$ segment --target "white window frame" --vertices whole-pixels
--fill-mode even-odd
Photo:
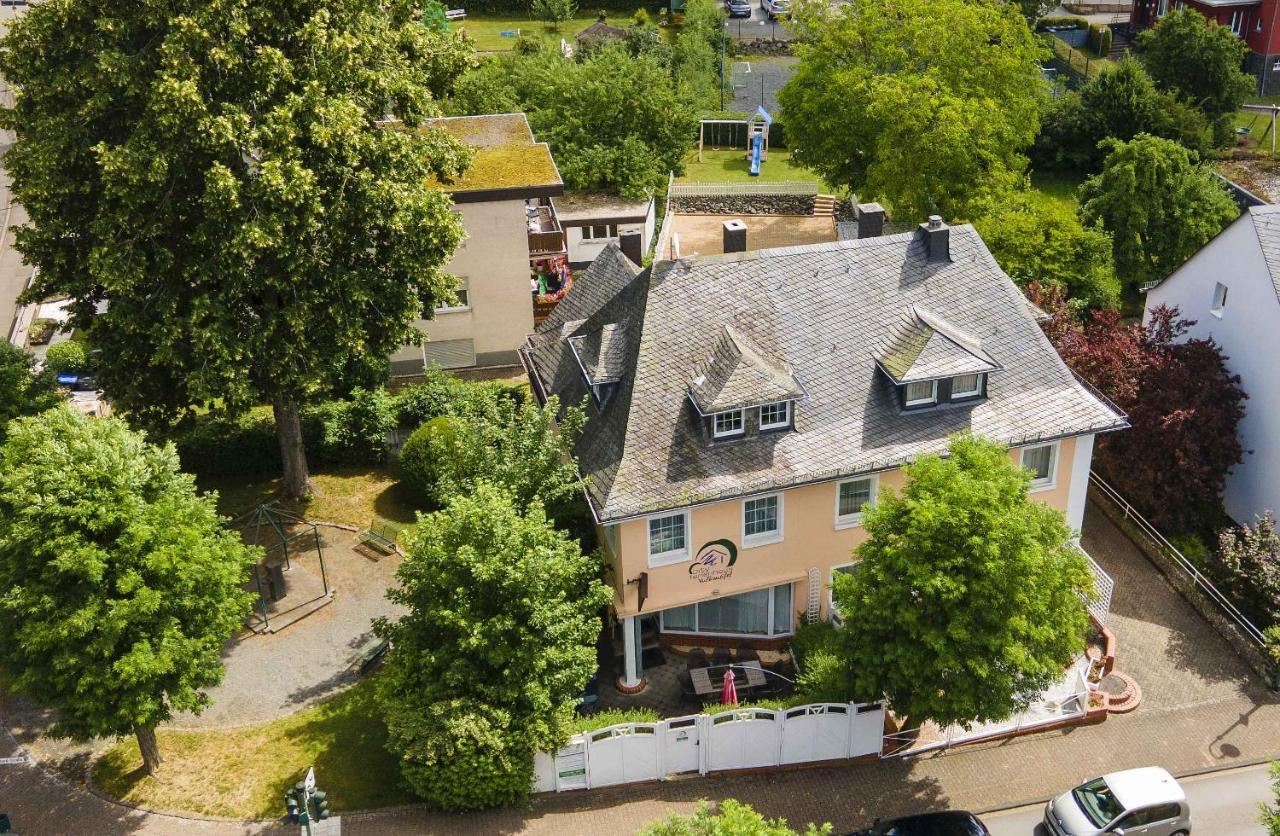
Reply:
[[[605,241],[617,239],[619,237],[618,226],[616,223],[612,224],[605,223],[601,224],[589,224],[582,227],[582,241]],[[596,228],[603,228],[605,234],[599,236],[595,235]]]
[[[740,525],[741,537],[744,549],[767,545],[780,542],[784,539],[784,493],[778,493],[757,495],[743,499],[740,504]],[[777,530],[749,536],[746,531],[747,503],[771,498],[777,499]]]
[[[1019,465],[1025,468],[1025,455],[1027,451],[1046,447],[1050,448],[1049,475],[1045,478],[1039,479],[1033,478],[1031,485],[1031,492],[1053,489],[1056,485],[1056,480],[1060,455],[1060,442],[1049,442],[1049,443],[1030,445],[1019,449]]]
[[[878,474],[841,480],[836,483],[835,498],[835,530],[861,526],[865,512],[841,516],[840,511],[840,500],[841,486],[853,482],[870,481],[870,498],[868,504],[874,506],[878,499]]]
[[[938,397],[938,383],[936,379],[931,381],[918,381],[904,384],[903,398],[905,406],[910,407],[936,404]],[[918,399],[912,400],[908,398],[908,393],[913,383],[918,384],[929,383],[931,388],[931,395],[926,399]]]
[[[712,418],[712,434],[714,439],[728,438],[740,436],[745,433],[745,413],[743,409],[738,409],[713,413]],[[730,416],[736,414],[738,426],[734,429],[725,431],[720,431],[718,425],[721,416]]]
[[[980,373],[972,375],[959,375],[952,379],[952,386],[951,397],[954,399],[966,399],[980,396],[983,389],[983,381],[984,375]],[[955,388],[955,382],[961,378],[962,377],[971,376],[975,378],[975,387],[970,390],[959,390]]]
[[[762,431],[781,429],[789,427],[791,423],[791,413],[792,405],[790,401],[780,401],[762,405],[758,410],[759,428]],[[784,416],[781,422],[766,423],[764,417],[765,409],[778,406],[780,404],[784,410]]]
[[[692,539],[691,514],[687,511],[665,512],[651,515],[645,518],[646,548],[648,559],[648,567],[653,568],[689,561],[691,557],[691,545]],[[652,536],[651,523],[656,520],[665,519],[679,515],[683,519],[685,538],[685,544],[683,549],[673,550],[656,554],[652,553]]]
[[[1233,34],[1239,37],[1244,29],[1245,12],[1241,9],[1232,10],[1229,26]]]
[[[860,561],[852,561],[844,563],[832,565],[829,570],[828,595],[828,620],[834,624],[839,626],[843,621],[834,603],[834,579],[838,570],[859,565]]]
[[[1157,8],[1156,12],[1157,18],[1161,18],[1167,14],[1169,10],[1169,4],[1168,0],[1158,0]]]
[[[1229,296],[1229,287],[1221,282],[1216,282],[1214,289],[1212,301],[1210,309],[1210,314],[1218,318],[1222,318],[1226,303]]]
[[[443,305],[434,309],[434,313],[441,314],[464,312],[471,310],[469,292],[469,278],[462,276],[456,277],[458,281],[457,294],[462,299],[455,299],[453,303]]]
[[[768,622],[769,630],[767,634],[756,633],[704,632],[699,630],[698,604],[710,602],[711,597],[680,606],[692,606],[694,610],[693,630],[678,630],[668,629],[665,624],[665,610],[658,612],[660,632],[678,635],[721,637],[745,639],[764,639],[795,635],[796,627],[796,606],[797,596],[794,582],[786,582],[763,587],[735,591],[724,596],[745,594],[758,591],[762,588],[769,590]],[[783,586],[792,587],[790,610],[788,620],[788,629],[783,632],[775,631],[776,601],[776,589]]]

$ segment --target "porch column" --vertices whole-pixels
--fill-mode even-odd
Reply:
[[[636,616],[630,616],[623,619],[624,654],[624,667],[622,681],[622,686],[629,689],[640,687],[642,681],[640,675],[640,650],[638,638],[638,625]]]

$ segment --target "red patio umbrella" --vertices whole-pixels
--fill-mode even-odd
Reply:
[[[731,667],[726,670],[723,681],[722,700],[722,704],[737,704],[738,700],[735,683],[735,675]]]

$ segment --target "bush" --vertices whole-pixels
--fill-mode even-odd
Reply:
[[[650,21],[649,13],[643,7],[637,9],[630,19],[631,24],[636,27],[644,27],[648,25]]]
[[[397,410],[393,396],[384,389],[378,388],[372,390],[356,388],[346,400],[327,402],[304,411],[304,421],[312,424],[319,438],[319,445],[310,447],[309,452],[316,462],[349,463],[376,463],[384,458],[388,434],[397,426]]]
[[[1212,565],[1213,572],[1220,577],[1238,606],[1252,619],[1258,619],[1265,627],[1280,621],[1280,537],[1277,533],[1274,517],[1268,512],[1253,524],[1229,528],[1221,532]]]
[[[82,369],[86,365],[88,358],[88,352],[84,343],[76,340],[68,340],[49,347],[44,357],[44,368],[55,374],[69,370]]]
[[[1076,30],[1085,28],[1088,24],[1087,19],[1081,17],[1067,16],[1051,16],[1040,18],[1036,25],[1036,31],[1044,31],[1052,29],[1067,30]]]
[[[189,419],[172,434],[184,470],[205,478],[242,477],[269,477],[279,475],[282,469],[279,445],[271,409],[257,409],[232,418],[220,413],[209,413]],[[304,443],[309,443],[306,424],[304,424]]]
[[[440,415],[424,424],[412,433],[400,451],[399,463],[402,481],[433,508],[444,507],[450,495],[448,475],[465,467],[462,460],[480,443],[467,420],[456,416]]]
[[[46,318],[38,318],[33,321],[28,330],[28,342],[32,345],[46,344],[58,328],[58,323],[54,320]]]
[[[798,674],[796,684],[797,696],[807,702],[847,702],[852,699],[853,687],[847,664],[843,659],[839,649],[840,637],[839,631],[828,621],[812,624],[803,624],[797,631],[791,647],[796,658]]]
[[[1108,26],[1102,30],[1098,52],[1099,56],[1104,58],[1109,55],[1113,44],[1113,30]]]
[[[513,46],[513,51],[518,55],[526,56],[538,53],[542,51],[545,43],[539,38],[533,36],[521,35],[515,39]]]
[[[633,708],[629,709],[609,709],[589,715],[576,718],[569,726],[570,733],[577,733],[588,732],[626,723],[650,723],[659,721],[661,718],[654,710],[646,708]]]
[[[799,832],[790,828],[785,819],[767,820],[750,806],[732,799],[726,799],[719,804],[718,812],[706,802],[701,802],[696,812],[688,815],[671,813],[663,820],[646,825],[640,832],[640,836],[799,836]],[[819,827],[810,823],[803,832],[805,836],[829,836],[833,831],[831,823],[827,823]]]
[[[519,405],[527,401],[525,388],[498,381],[467,382],[438,369],[431,369],[426,372],[425,381],[402,389],[394,398],[396,417],[402,427],[418,427],[436,417],[447,414],[468,417],[490,417],[497,414],[499,403],[506,401]]]

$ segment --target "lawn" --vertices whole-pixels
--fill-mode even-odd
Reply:
[[[558,30],[552,29],[548,24],[527,16],[494,16],[478,15],[450,24],[453,29],[467,32],[478,51],[508,51],[514,48],[516,37],[503,37],[503,31],[540,38],[551,46],[558,46],[561,38],[572,44],[577,33],[597,20],[597,12],[582,14],[560,25]],[[647,8],[652,22],[658,21],[658,7],[638,5],[631,9],[620,9],[608,11],[607,23],[625,28],[637,8]]]
[[[1032,173],[1031,181],[1033,192],[1044,207],[1059,207],[1074,214],[1078,205],[1077,192],[1084,178],[1078,175],[1060,172]]]
[[[1114,62],[1106,58],[1100,58],[1088,52],[1070,46],[1059,38],[1051,37],[1046,37],[1059,63],[1069,67],[1071,71],[1087,80],[1091,80],[1108,68],[1114,66]]]
[[[1256,150],[1269,153],[1271,149],[1271,118],[1269,114],[1241,110],[1236,113],[1233,123],[1237,131],[1237,137],[1244,145],[1252,147],[1256,145]],[[1260,104],[1267,105],[1280,104],[1280,96],[1256,97],[1247,100],[1247,104]],[[1247,129],[1245,133],[1240,133],[1240,129]]]
[[[282,503],[309,519],[347,524],[364,528],[375,516],[397,524],[407,524],[415,522],[415,510],[422,507],[403,484],[385,468],[365,466],[349,466],[312,473],[316,493],[303,504]],[[279,499],[280,479],[274,478],[252,481],[222,479],[200,484],[202,489],[219,491],[219,512],[225,515],[235,517],[264,503]]]
[[[313,708],[260,726],[200,732],[159,731],[158,742],[164,760],[157,775],[151,778],[141,771],[141,759],[136,741],[131,738],[113,745],[93,766],[93,779],[97,787],[118,799],[159,809],[238,818],[273,819],[284,814],[284,793],[314,765],[318,786],[327,792],[332,811],[338,813],[410,802],[415,798],[401,786],[397,760],[385,748],[386,732],[373,698],[375,682],[366,680],[340,695]]]
[[[751,176],[744,150],[716,150],[704,149],[702,162],[698,161],[696,147],[686,158],[685,175],[677,178],[677,182],[729,183],[796,181],[812,182],[820,180],[813,172],[791,162],[790,153],[788,149],[770,149],[767,160],[761,164],[761,174],[757,177]],[[835,193],[830,187],[823,183],[822,188],[825,193]]]

